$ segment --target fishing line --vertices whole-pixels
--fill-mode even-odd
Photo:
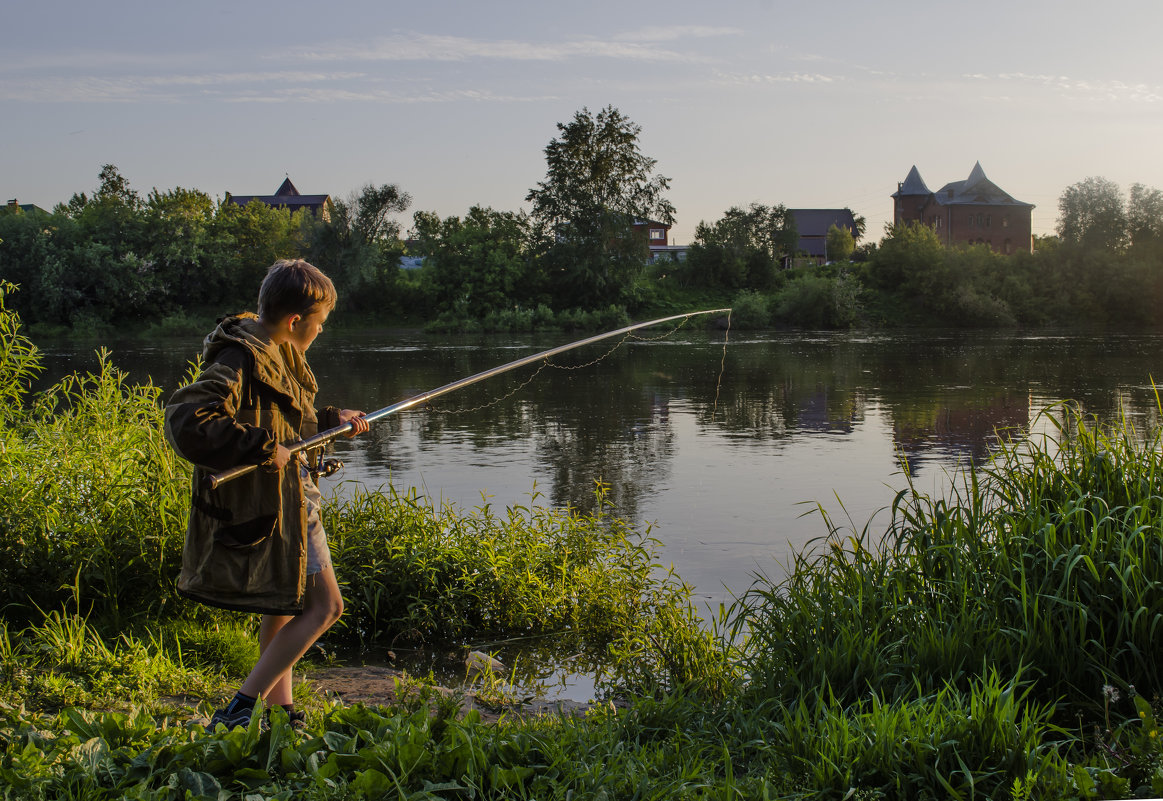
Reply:
[[[719,399],[722,380],[725,370],[725,362],[730,331],[732,310],[728,309],[727,325],[724,336],[720,371],[716,385],[713,408],[710,422],[714,424]]]
[[[556,364],[547,357],[528,378],[510,391],[491,400],[473,407],[452,409],[436,407],[430,403],[425,405],[424,409],[435,414],[451,415],[472,413],[489,408],[511,398],[535,380],[546,367],[562,370],[580,370],[596,365],[607,359],[630,339],[646,342],[653,342],[668,339],[684,327],[695,314],[686,316],[669,331],[654,337],[640,337],[629,331],[603,354],[583,364],[571,365]]]
[[[429,403],[424,406],[424,410],[434,414],[454,415],[471,413],[492,407],[514,396],[535,380],[540,373],[548,367],[554,366],[546,358],[529,377],[507,393],[474,407],[451,409],[437,407]]]
[[[368,425],[388,416],[429,402],[434,398],[460,389],[515,369],[541,361],[548,365],[550,357],[599,341],[623,335],[619,345],[627,339],[632,331],[690,317],[731,311],[728,307],[673,315],[663,318],[637,323],[542,351],[452,382],[377,410],[363,416]],[[352,432],[354,425],[352,421],[286,445],[292,455],[321,446],[338,436]],[[245,463],[214,474],[206,475],[202,479],[208,489],[215,489],[223,483],[258,469],[258,465]],[[616,346],[594,362],[601,360],[618,348]]]

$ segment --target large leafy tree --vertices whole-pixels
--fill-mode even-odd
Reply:
[[[1115,183],[1103,177],[1090,177],[1068,187],[1059,198],[1059,218],[1057,228],[1059,236],[1064,243],[1090,250],[1118,251],[1125,245],[1127,233],[1127,214],[1120,187]]]
[[[433,296],[439,310],[452,312],[461,317],[482,317],[491,311],[499,311],[520,303],[533,301],[536,287],[530,276],[534,259],[531,222],[524,212],[505,212],[474,205],[464,218],[453,216],[441,219],[434,212],[417,212],[414,216],[414,231],[418,241],[417,250],[423,257]]]
[[[164,192],[154,189],[148,195],[143,212],[143,220],[148,250],[148,261],[160,288],[159,310],[177,307],[195,307],[222,303],[229,283],[220,254],[223,249],[214,238],[215,203],[205,192],[178,187]]]
[[[558,123],[558,134],[545,149],[547,175],[525,198],[533,205],[532,216],[548,233],[547,274],[559,305],[596,306],[625,300],[627,291],[644,268],[648,250],[645,238],[635,234],[634,222],[650,220],[672,225],[675,207],[664,197],[670,180],[655,173],[656,160],[641,153],[639,141],[640,127],[611,105],[594,115],[585,107],[568,123]]]
[[[398,279],[400,257],[404,253],[399,224],[394,215],[404,212],[411,204],[411,196],[393,184],[376,185],[367,184],[348,197],[335,202],[330,221],[316,223],[310,235],[309,255],[313,262],[322,269],[335,281],[343,303],[350,308],[365,310],[378,309],[394,303],[393,291]]]
[[[1154,254],[1163,248],[1163,194],[1160,190],[1137,183],[1131,186],[1127,213],[1128,221],[1128,233],[1132,247],[1138,250],[1147,249]]]
[[[742,287],[764,290],[772,285],[777,265],[783,257],[793,255],[798,239],[794,216],[781,204],[773,206],[753,203],[747,208],[731,207],[714,223],[699,222],[688,258],[687,272],[691,283],[709,286]]]

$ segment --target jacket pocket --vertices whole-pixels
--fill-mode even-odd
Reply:
[[[267,515],[238,524],[218,528],[214,533],[214,541],[216,545],[231,549],[249,549],[269,538],[276,531],[278,520],[277,515]]]

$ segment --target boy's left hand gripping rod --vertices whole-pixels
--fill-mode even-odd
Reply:
[[[399,402],[366,415],[365,419],[370,424],[382,418],[426,402],[437,397],[519,367],[545,359],[572,349],[639,329],[694,316],[719,313],[730,313],[732,308],[722,308],[685,313],[634,324],[563,345],[524,357],[458,380]],[[341,426],[324,431],[306,439],[286,446],[292,455],[321,446],[352,429],[351,422]],[[258,469],[258,465],[241,465],[216,474],[209,475],[204,480],[207,487],[214,489],[225,482]]]

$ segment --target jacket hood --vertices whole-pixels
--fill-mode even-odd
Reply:
[[[203,345],[203,361],[209,363],[226,347],[240,345],[252,353],[254,364],[254,376],[259,380],[294,397],[296,393],[286,384],[288,378],[293,378],[305,390],[313,395],[318,391],[317,382],[302,353],[289,343],[277,344],[272,341],[268,332],[254,312],[243,312],[223,317],[217,326],[205,339]]]

